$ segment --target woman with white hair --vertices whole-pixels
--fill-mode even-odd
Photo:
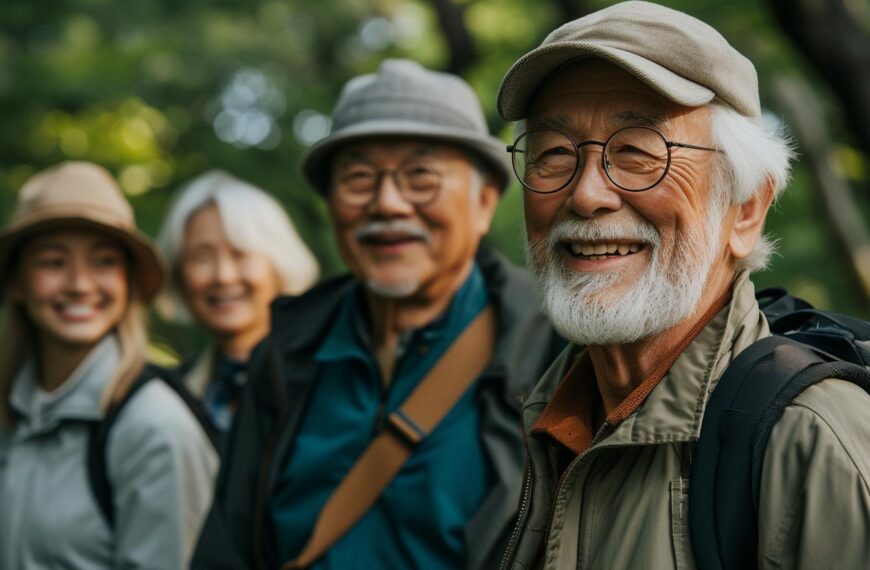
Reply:
[[[270,324],[269,304],[279,294],[298,295],[314,284],[318,276],[318,263],[298,235],[287,215],[275,199],[263,191],[224,172],[214,170],[201,175],[186,186],[172,207],[158,238],[159,243],[170,263],[172,278],[170,288],[157,305],[164,317],[183,323],[195,321],[210,332],[212,343],[197,359],[184,362],[180,371],[188,388],[201,399],[216,428],[225,434],[229,429],[241,389],[246,380],[246,362],[253,348],[268,332]]]
[[[66,162],[33,176],[22,189],[10,224],[0,230],[0,296],[4,318],[0,338],[0,568],[36,570],[54,568],[93,570],[157,568],[176,570],[185,569],[211,500],[213,480],[218,468],[217,454],[181,389],[146,365],[145,306],[158,291],[166,274],[156,244],[136,229],[133,212],[111,175],[98,165],[84,162]]]

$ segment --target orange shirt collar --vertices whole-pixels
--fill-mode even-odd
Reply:
[[[598,427],[595,421],[595,413],[601,406],[601,398],[590,357],[587,352],[583,350],[561,381],[553,397],[544,409],[532,428],[531,433],[544,434],[577,455],[587,450],[591,445]],[[671,351],[663,356],[641,384],[636,387],[607,417],[605,422],[612,430],[638,409],[666,374],[676,360],[716,314],[729,302],[731,295],[730,290],[713,305]]]

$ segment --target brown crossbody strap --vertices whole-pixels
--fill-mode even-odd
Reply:
[[[493,308],[488,306],[466,328],[413,391],[398,410],[390,414],[387,428],[379,433],[336,488],[319,513],[309,539],[296,558],[283,564],[282,570],[293,570],[307,567],[319,558],[365,515],[393,479],[410,456],[413,450],[440,422],[481,374],[493,355],[496,337],[496,320]]]

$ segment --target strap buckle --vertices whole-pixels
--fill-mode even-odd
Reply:
[[[389,414],[386,424],[394,434],[398,436],[408,447],[413,448],[417,446],[428,434],[424,429],[400,409]]]

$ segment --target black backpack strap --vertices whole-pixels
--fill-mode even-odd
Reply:
[[[102,420],[91,425],[87,454],[87,471],[92,494],[110,528],[114,526],[114,507],[112,487],[108,474],[106,452],[109,434],[112,427],[121,413],[137,393],[152,380],[161,379],[179,395],[203,428],[213,446],[217,447],[217,432],[198,400],[188,391],[172,371],[147,363],[122,400],[110,406]]]
[[[689,519],[694,556],[699,569],[746,569],[755,567],[757,558],[757,514],[761,473],[766,446],[773,427],[791,401],[807,387],[828,378],[837,378],[857,383],[870,393],[870,372],[861,366],[841,361],[819,350],[783,337],[771,336],[754,343],[735,358],[716,386],[706,407],[699,441],[694,445],[691,470]]]
[[[102,420],[92,424],[89,438],[87,458],[87,469],[91,490],[99,507],[110,527],[114,526],[114,513],[111,483],[108,477],[106,461],[106,448],[109,432],[120,414],[135,394],[151,380],[160,377],[162,370],[155,366],[146,364],[139,376],[127,392],[122,400],[110,406]]]
[[[765,312],[765,315],[778,315],[792,312],[799,309],[807,308],[811,308],[811,305],[805,301],[789,294],[785,288],[781,287],[771,287],[756,292],[756,299],[759,303],[759,307]]]
[[[208,414],[203,404],[187,387],[176,372],[149,364],[145,368],[157,371],[156,375],[178,395],[203,429],[212,446],[219,452],[222,450],[222,435]]]

